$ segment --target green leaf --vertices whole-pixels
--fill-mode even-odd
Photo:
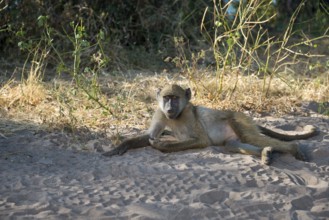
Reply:
[[[48,17],[49,16],[45,16],[41,15],[37,18],[37,21],[38,27],[42,27],[46,25]]]
[[[226,41],[229,47],[232,47],[234,42],[233,38],[228,38],[227,41]]]
[[[103,30],[100,30],[99,34],[98,35],[101,40],[104,40],[105,38],[105,32],[104,34]]]
[[[223,25],[222,22],[218,21],[215,21],[215,26],[218,27],[222,26]]]
[[[81,46],[84,47],[88,47],[90,45],[88,41],[86,40],[82,40],[81,42]]]

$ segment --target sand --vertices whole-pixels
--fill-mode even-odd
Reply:
[[[270,166],[261,165],[259,158],[252,156],[228,153],[218,147],[210,147],[200,150],[190,150],[182,152],[165,154],[148,147],[130,151],[122,156],[108,158],[101,155],[100,151],[110,149],[111,145],[103,139],[95,137],[82,141],[86,146],[82,149],[77,148],[79,141],[64,133],[48,132],[27,128],[14,130],[8,133],[1,132],[0,139],[0,219],[281,219],[329,219],[329,119],[325,117],[286,117],[280,119],[264,118],[256,120],[270,126],[283,128],[288,124],[296,125],[312,124],[320,128],[320,134],[308,140],[298,141],[309,156],[309,162],[299,161],[289,155],[274,154],[274,163]]]

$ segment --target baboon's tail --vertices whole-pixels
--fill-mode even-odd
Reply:
[[[307,139],[317,135],[318,134],[318,130],[313,126],[311,125],[307,125],[303,127],[303,131],[299,132],[301,131],[295,132],[297,131],[289,131],[289,134],[288,134],[281,133],[286,131],[277,131],[278,129],[272,130],[274,129],[271,129],[258,125],[258,127],[262,134],[264,134],[270,137],[278,139],[284,141],[290,141],[302,139]]]

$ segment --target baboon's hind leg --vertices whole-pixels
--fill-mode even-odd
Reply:
[[[268,165],[271,163],[272,157],[272,148],[270,147],[261,148],[245,143],[241,143],[240,141],[232,140],[231,141],[227,141],[225,144],[226,149],[231,152],[258,156],[261,157],[261,162],[264,164]]]
[[[243,143],[247,143],[260,148],[271,147],[273,151],[276,151],[285,153],[289,153],[296,157],[297,159],[302,160],[307,160],[303,152],[302,152],[297,144],[286,142],[281,141],[276,139],[261,135],[261,134],[258,128],[251,118],[241,113],[237,112],[229,121],[231,126],[238,136]]]
[[[271,147],[273,151],[276,151],[284,153],[290,153],[297,159],[306,161],[306,157],[305,154],[304,154],[296,143],[293,143],[285,142],[268,137],[260,135],[261,134],[254,134],[256,135],[251,135],[244,140],[242,141],[253,145],[262,148],[269,146]]]

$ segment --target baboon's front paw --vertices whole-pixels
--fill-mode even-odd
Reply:
[[[107,152],[106,152],[102,154],[103,156],[110,157],[117,155],[118,155],[118,152],[114,150],[112,150]]]
[[[149,139],[149,141],[152,147],[156,149],[161,151],[165,150],[165,144],[166,146],[165,142],[160,141],[160,139]]]
[[[123,154],[127,151],[127,147],[123,146],[119,146],[121,147],[118,147],[110,151],[106,152],[101,155],[105,156],[110,157],[117,155],[121,155]]]
[[[161,151],[164,150],[165,150],[165,144],[162,142],[158,142],[153,144],[152,143],[152,147],[156,149]]]
[[[261,153],[261,160],[262,164],[269,165],[272,161],[272,154],[273,150],[272,147],[267,147],[263,148],[263,149]]]
[[[167,151],[167,147],[165,146],[167,146],[166,142],[161,141],[158,139],[149,139],[150,143],[153,148],[158,150],[162,152],[166,152]]]
[[[157,138],[150,138],[149,141],[151,145],[151,146],[155,147],[159,144],[160,140]]]

